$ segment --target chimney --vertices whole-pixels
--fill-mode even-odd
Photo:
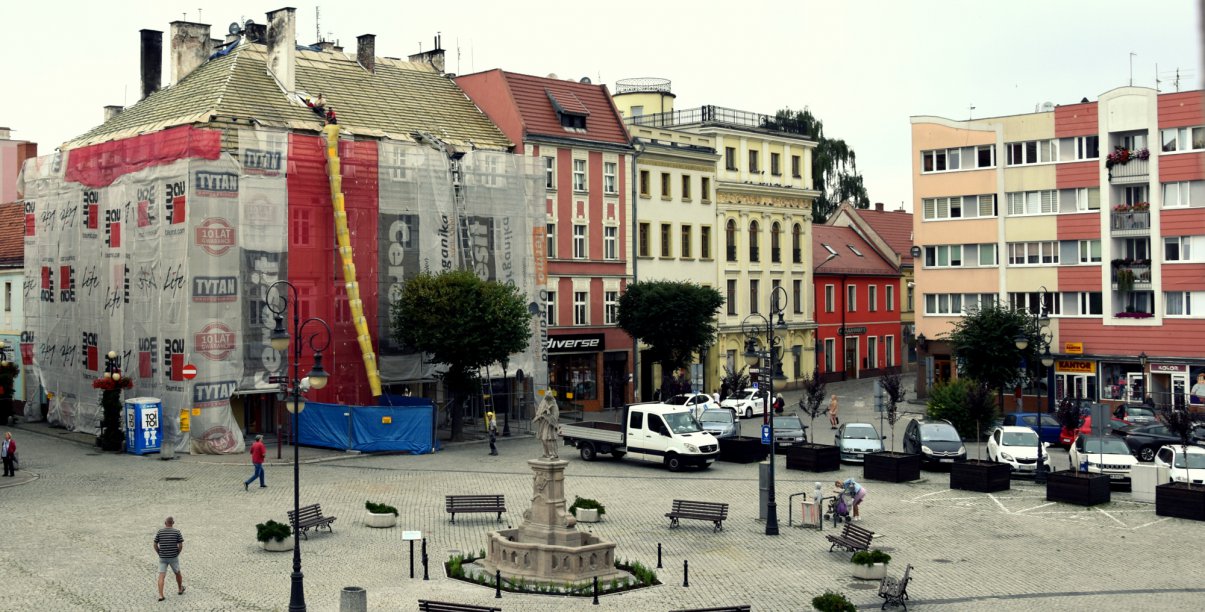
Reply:
[[[445,60],[444,49],[441,48],[441,37],[438,32],[434,40],[434,48],[429,51],[411,55],[407,58],[412,62],[423,63],[427,63],[434,67],[441,74],[445,72]]]
[[[121,113],[124,109],[124,107],[120,105],[109,105],[104,107],[104,121],[107,122],[115,117]]]
[[[267,25],[261,24],[256,24],[249,20],[248,19],[244,26],[244,31],[247,38],[250,42],[265,44],[267,36]]]
[[[285,7],[266,14],[268,21],[266,40],[268,51],[268,71],[275,77],[282,88],[287,92],[293,92],[295,88],[296,26],[295,7]]]
[[[875,210],[878,212],[883,212],[884,210],[884,203],[880,202],[876,202],[875,205]]]
[[[357,62],[370,73],[375,73],[375,34],[365,34],[357,37]]]
[[[178,83],[207,60],[210,53],[210,25],[181,21],[173,21],[170,26],[172,65],[171,80],[172,84]]]
[[[141,45],[140,60],[141,82],[141,99],[144,99],[161,88],[162,72],[162,31],[143,29],[140,31]]]

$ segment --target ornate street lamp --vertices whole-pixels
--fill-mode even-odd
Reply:
[[[1031,317],[1031,328],[1018,333],[1014,339],[1015,345],[1019,351],[1024,351],[1029,345],[1031,333],[1035,342],[1035,352],[1039,355],[1040,361],[1046,369],[1047,377],[1047,405],[1049,413],[1054,411],[1054,375],[1053,366],[1055,359],[1050,350],[1053,336],[1049,331],[1050,321],[1047,306],[1048,290],[1043,286],[1040,312]],[[1046,482],[1047,468],[1044,461],[1043,444],[1041,437],[1042,424],[1041,420],[1043,415],[1040,410],[1035,409],[1035,421],[1034,428],[1037,435],[1037,461],[1035,467],[1035,482],[1042,483]],[[1021,366],[1024,367],[1024,359]]]
[[[779,535],[779,528],[776,505],[775,480],[776,446],[773,417],[771,413],[774,396],[774,380],[785,381],[780,365],[775,363],[782,357],[779,353],[781,347],[774,334],[775,328],[786,330],[787,326],[783,317],[787,304],[787,292],[782,286],[776,286],[771,292],[769,319],[755,313],[747,316],[741,326],[746,334],[746,350],[743,356],[749,366],[760,365],[764,355],[768,360],[768,394],[764,409],[768,421],[770,445],[767,514],[765,535]],[[767,338],[767,350],[764,354],[756,350],[756,336],[763,327]],[[777,324],[773,323],[777,315]]]

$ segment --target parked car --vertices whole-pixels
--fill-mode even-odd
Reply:
[[[1037,433],[1029,427],[1023,426],[1006,426],[996,427],[989,437],[987,444],[987,452],[989,460],[1010,465],[1012,471],[1031,472],[1036,471],[1039,443],[1043,445],[1042,459],[1046,468],[1050,469],[1050,455],[1045,451],[1049,446],[1049,442],[1041,442]]]
[[[1205,448],[1190,446],[1184,449],[1179,444],[1164,446],[1158,450],[1154,460],[1155,465],[1169,467],[1169,476],[1172,482],[1188,482],[1191,475],[1191,482],[1197,484],[1205,483]]]
[[[1052,415],[1048,414],[1030,412],[1006,413],[1002,420],[1002,426],[1024,426],[1032,429],[1039,434],[1042,441],[1053,444],[1058,444],[1061,427],[1058,422]]]
[[[685,406],[691,409],[696,418],[700,416],[706,409],[719,408],[711,396],[703,393],[692,393],[688,394],[679,394],[671,397],[663,402],[668,405],[679,406]]]
[[[1082,418],[1080,427],[1074,431],[1063,428],[1060,431],[1060,444],[1069,448],[1077,435],[1091,435],[1091,415],[1087,415]],[[1129,425],[1124,421],[1115,417],[1111,417],[1110,424],[1111,428],[1110,433],[1115,432],[1124,428]]]
[[[733,410],[724,408],[713,408],[704,410],[698,419],[704,431],[710,433],[718,439],[739,437],[740,430],[739,423]]]
[[[1173,434],[1163,423],[1151,423],[1153,424],[1129,426],[1116,431],[1115,433],[1122,436],[1131,453],[1141,461],[1149,462],[1154,460],[1158,449],[1165,444],[1180,443],[1180,438]],[[1194,434],[1191,439],[1192,443],[1200,442],[1205,431],[1194,430]]]
[[[907,426],[903,440],[904,452],[921,455],[926,463],[949,463],[965,461],[967,457],[966,449],[957,431],[949,422],[944,420],[926,421],[914,419]]]
[[[1070,469],[1084,471],[1085,464],[1087,472],[1107,475],[1114,482],[1130,482],[1131,468],[1138,462],[1122,439],[1115,436],[1102,436],[1078,435],[1069,452]]]
[[[1115,409],[1113,416],[1124,421],[1128,424],[1133,425],[1142,425],[1156,422],[1157,420],[1154,410],[1147,406],[1136,404],[1124,404]]]
[[[721,403],[721,408],[732,408],[738,415],[748,419],[755,415],[764,415],[766,411],[768,392],[763,390],[748,388],[727,397]]]
[[[839,427],[835,437],[835,445],[839,447],[841,461],[853,463],[863,463],[864,455],[868,453],[879,452],[883,450],[882,437],[874,426],[869,423],[844,423]]]
[[[773,421],[774,436],[777,445],[784,446],[789,446],[806,441],[805,433],[807,426],[803,424],[801,420],[797,415],[792,414],[790,415],[776,415],[772,417]]]

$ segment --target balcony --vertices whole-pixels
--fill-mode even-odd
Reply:
[[[706,105],[698,108],[640,115],[624,118],[627,124],[636,126],[659,127],[679,127],[695,125],[711,125],[750,129],[766,132],[788,135],[807,139],[811,137],[806,126],[791,118],[781,118],[774,116],[711,105]]]
[[[1150,229],[1150,214],[1149,209],[1134,210],[1127,205],[1118,205],[1111,214],[1111,228],[1110,235],[1114,237],[1143,236],[1149,235]]]
[[[1112,286],[1113,290],[1128,292],[1133,291],[1151,291],[1151,267],[1148,260],[1135,261],[1118,259],[1113,261]]]
[[[798,264],[802,264],[802,253],[801,249],[797,248],[792,248],[792,259],[793,263]]]
[[[749,249],[749,262],[760,262],[760,248],[752,245]]]
[[[726,258],[728,262],[737,262],[737,247],[733,245],[728,245],[726,248]]]
[[[780,247],[771,247],[771,259],[772,263],[781,263],[781,251]]]
[[[1115,185],[1132,184],[1146,184],[1149,180],[1149,160],[1136,158],[1130,158],[1128,162],[1108,167],[1110,183]]]

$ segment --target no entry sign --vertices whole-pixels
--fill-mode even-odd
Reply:
[[[183,366],[181,373],[184,379],[189,380],[195,379],[197,375],[197,367],[193,364],[187,364]]]

